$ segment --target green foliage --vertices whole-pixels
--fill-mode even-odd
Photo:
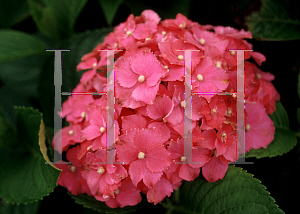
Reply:
[[[289,0],[285,1],[279,0],[263,0],[261,9],[259,12],[253,13],[248,17],[246,22],[254,38],[259,39],[272,41],[277,40],[287,40],[300,39],[300,26],[299,7],[292,6],[299,2],[297,1]]]
[[[42,114],[38,111],[31,108],[16,107],[17,115],[17,125],[18,141],[16,142],[6,141],[5,146],[0,149],[0,196],[10,203],[31,203],[40,199],[52,192],[56,184],[59,174],[59,172],[49,165],[44,163],[47,161],[45,161],[39,147],[39,143],[41,143],[45,140],[43,123],[42,120]],[[0,137],[5,141],[9,137],[5,135]],[[2,122],[0,125],[2,130],[6,124]]]
[[[27,204],[18,204],[20,205],[12,204],[8,203],[3,200],[3,201],[0,202],[0,213],[3,214],[36,214],[38,211],[40,205],[40,201],[35,202]]]
[[[215,213],[216,214],[220,213],[251,214],[270,213],[274,214],[285,213],[274,204],[275,200],[270,195],[270,194],[258,179],[253,178],[253,176],[240,168],[231,165],[223,179],[213,183],[210,183],[204,180],[199,177],[193,181],[187,182],[180,187],[180,203],[173,204],[169,201],[165,206],[168,210],[168,214],[182,213],[207,214]]]
[[[4,27],[5,28],[13,26],[18,23],[22,21],[30,15],[28,5],[26,0],[10,0],[8,1],[0,1],[0,27]]]
[[[114,18],[119,7],[123,2],[125,0],[106,1],[108,0],[98,0],[100,4],[105,17],[106,21],[109,26],[112,24]]]
[[[293,149],[297,142],[296,136],[294,132],[290,130],[289,125],[289,121],[288,116],[284,108],[281,103],[282,102],[277,102],[276,105],[276,111],[271,115],[270,116],[274,123],[275,129],[275,133],[274,140],[268,145],[266,149],[260,148],[262,149],[256,149],[258,150],[253,149],[247,153],[246,152],[246,157],[254,157],[259,158],[268,157],[272,157],[280,155],[280,156],[288,152],[292,149]]]
[[[41,32],[49,38],[57,40],[67,38],[72,35],[74,26],[77,19],[81,11],[86,4],[87,0],[62,0],[58,1],[48,0],[28,0],[29,5],[31,14],[37,26]]]
[[[17,145],[17,138],[15,130],[12,128],[6,120],[1,111],[0,112],[0,148],[8,148],[12,146],[13,145]]]
[[[47,49],[47,45],[37,37],[23,32],[11,30],[0,30],[0,63],[2,62],[6,62],[26,57],[45,52],[45,49]]]
[[[15,126],[15,121],[16,111],[12,108],[15,106],[24,106],[28,107],[32,106],[29,99],[38,97],[38,88],[39,82],[38,80],[42,67],[41,67],[45,61],[46,57],[43,55],[35,55],[16,60],[10,62],[0,63],[0,78],[3,82],[3,85],[0,89],[0,95],[1,99],[0,106],[2,108],[4,115],[10,124],[10,125]]]

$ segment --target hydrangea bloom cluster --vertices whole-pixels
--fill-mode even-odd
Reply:
[[[100,164],[106,161],[107,121],[107,95],[96,96],[90,95],[72,95],[63,103],[61,115],[69,122],[69,126],[62,129],[62,149],[71,165],[56,164],[62,170],[57,184],[64,186],[74,195],[87,194],[113,208],[138,204],[141,200],[141,193],[146,194],[149,202],[158,203],[180,186],[183,180],[191,181],[198,177],[202,167],[202,174],[207,181],[213,182],[223,178],[230,162],[235,162],[237,158],[236,129],[236,96],[220,95],[216,94],[206,95],[192,94],[192,149],[193,161],[199,164],[175,164],[185,161],[184,150],[184,118],[186,102],[185,97],[185,71],[184,52],[179,50],[198,50],[192,52],[191,80],[193,93],[210,92],[237,92],[237,53],[228,49],[250,50],[252,46],[245,39],[251,38],[251,33],[229,27],[202,25],[191,21],[179,13],[176,18],[162,21],[154,11],[146,10],[139,17],[129,16],[125,22],[116,27],[92,52],[83,56],[77,67],[77,71],[86,70],[73,92],[106,92],[107,82],[113,75],[107,77],[107,53],[99,50],[119,49],[114,54],[115,100],[115,160],[125,164]],[[252,149],[266,148],[274,138],[275,129],[268,115],[275,111],[275,101],[281,98],[271,82],[275,77],[271,74],[260,70],[258,66],[267,59],[259,52],[245,52],[245,60],[252,58],[254,62],[245,61],[245,124],[246,152]],[[53,145],[58,140],[54,136]]]

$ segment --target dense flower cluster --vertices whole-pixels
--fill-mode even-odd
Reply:
[[[118,26],[92,52],[82,56],[82,62],[78,64],[77,71],[86,70],[74,92],[102,92],[107,90],[107,82],[113,75],[107,75],[107,53],[99,50],[118,49],[115,53],[115,116],[115,160],[125,164],[100,164],[106,161],[107,121],[107,95],[98,96],[88,95],[72,95],[63,103],[61,115],[69,122],[69,126],[62,129],[62,149],[71,165],[56,164],[62,170],[57,184],[67,187],[73,195],[88,194],[114,208],[138,204],[141,200],[141,193],[147,194],[148,201],[157,204],[181,185],[182,180],[190,181],[198,177],[201,167],[203,176],[210,182],[223,178],[228,168],[228,163],[236,161],[238,155],[236,151],[236,95],[192,95],[192,147],[193,161],[199,164],[175,164],[185,161],[184,150],[184,116],[186,104],[184,78],[185,71],[184,52],[179,50],[192,50],[192,69],[191,78],[192,92],[237,92],[237,53],[228,49],[252,49],[251,45],[244,39],[251,38],[251,33],[229,27],[202,25],[189,20],[179,13],[175,18],[162,21],[154,11],[146,10],[139,17],[129,16],[127,20]],[[245,61],[245,124],[246,152],[251,149],[266,148],[273,139],[275,131],[272,120],[267,116],[275,111],[275,101],[279,99],[279,95],[271,82],[275,78],[271,73],[262,72],[258,67],[266,58],[258,52],[245,52],[245,60],[252,58],[255,62]],[[58,138],[54,136],[53,145],[57,145]]]

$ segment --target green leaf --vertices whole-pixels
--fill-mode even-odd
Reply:
[[[16,106],[23,106],[27,107],[35,105],[32,98],[37,98],[38,94],[39,76],[42,70],[42,67],[45,62],[46,58],[43,53],[43,55],[36,55],[30,56],[12,61],[0,63],[0,78],[2,85],[0,89],[0,108],[2,108],[4,115],[10,124],[15,128],[15,122],[16,112],[13,107]],[[44,53],[49,55],[51,53],[43,50]]]
[[[27,204],[20,204],[18,205],[14,204],[10,204],[6,202],[4,200],[0,202],[0,213],[3,214],[35,214],[38,212],[40,204],[40,201],[35,202]]]
[[[268,145],[266,149],[260,148],[262,149],[256,149],[258,150],[253,149],[246,153],[246,157],[257,157],[255,158],[271,157],[280,156],[290,151],[297,143],[297,141],[295,133],[289,129],[289,120],[286,111],[282,105],[281,102],[277,102],[276,105],[276,111],[269,117],[273,120],[275,128],[275,133],[274,140]]]
[[[299,12],[299,8],[294,6],[298,2],[293,0],[287,0],[283,1],[279,0],[263,0],[261,10],[257,12],[252,13],[250,16],[246,18],[246,23],[254,38],[258,39],[267,40],[289,40],[300,39],[300,27]]]
[[[98,0],[100,4],[105,17],[106,21],[109,26],[112,24],[114,18],[119,7],[123,2],[125,0],[106,1],[108,0]]]
[[[38,144],[45,140],[42,118],[42,114],[38,111],[31,108],[16,107],[17,115],[17,122],[19,141],[18,146],[14,147],[13,149],[1,148],[0,153],[0,196],[10,203],[30,203],[40,199],[52,192],[56,184],[59,175],[59,171],[48,165],[44,159]]]
[[[253,176],[240,168],[230,165],[224,178],[213,183],[209,183],[208,181],[204,180],[199,177],[193,181],[184,183],[180,188],[180,204],[166,204],[165,207],[170,211],[167,213],[175,213],[212,214],[210,213],[217,214],[221,213],[224,214],[253,214],[268,213],[277,214],[284,213],[275,203],[274,199],[258,179],[253,178]]]
[[[111,208],[106,205],[105,202],[101,202],[95,199],[94,197],[90,196],[84,194],[76,196],[70,194],[75,201],[77,203],[82,205],[86,208],[89,208],[94,210],[97,211],[102,214],[109,213],[120,213],[124,214],[131,213],[136,213],[137,210],[142,209],[152,204],[148,203],[146,198],[145,195],[142,195],[142,201],[138,204],[134,206],[128,206],[121,208]]]
[[[9,124],[15,129],[16,129],[16,122],[15,124],[16,118],[16,111],[14,110],[14,106],[21,106],[30,107],[31,105],[28,99],[28,97],[24,96],[23,91],[17,91],[8,87],[4,86],[5,87],[0,88],[0,98],[1,96],[0,105],[1,110],[2,108],[3,115]]]
[[[11,30],[0,30],[0,63],[14,60],[41,53],[45,52],[45,49],[47,49],[47,45],[42,41],[38,38],[32,35],[23,32]]]
[[[0,109],[0,148],[5,148],[3,147],[9,148],[12,144],[13,146],[17,145],[17,136],[15,131],[6,120]]]
[[[65,38],[67,38],[73,33],[73,29],[77,19],[81,11],[87,2],[87,0],[62,0],[58,1],[48,0],[28,0],[29,5],[31,13],[36,24],[39,29],[43,34],[52,39],[59,40]]]
[[[42,55],[34,55],[21,59],[10,62],[0,63],[0,71],[1,69],[0,76],[1,80],[3,83],[3,87],[8,88],[6,89],[17,91],[21,96],[30,97],[38,97],[38,84],[40,72],[42,71],[42,67],[45,62],[46,57]],[[51,54],[43,49],[42,51],[46,54]],[[53,59],[53,54],[52,57]]]
[[[18,23],[22,21],[30,15],[28,6],[27,1],[23,0],[12,0],[8,1],[0,1],[0,27],[4,27],[4,28],[13,26]]]

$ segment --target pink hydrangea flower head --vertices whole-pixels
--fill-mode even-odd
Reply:
[[[203,25],[193,22],[180,13],[174,19],[161,20],[158,14],[151,10],[146,10],[138,17],[130,15],[126,21],[115,27],[113,32],[109,33],[101,44],[97,45],[91,52],[84,55],[77,67],[77,71],[85,71],[70,97],[63,103],[60,115],[70,124],[57,132],[52,141],[53,147],[64,155],[71,164],[56,164],[62,170],[57,184],[65,187],[74,195],[87,194],[113,208],[137,205],[141,200],[141,193],[146,195],[148,201],[157,204],[179,187],[183,180],[192,181],[201,173],[207,181],[214,182],[225,177],[229,162],[235,162],[244,151],[237,151],[237,52],[232,49],[251,50],[253,46],[245,40],[253,37],[250,32],[222,26]],[[245,60],[251,57],[255,62],[245,61],[245,148],[246,152],[252,149],[266,148],[274,139],[275,127],[268,115],[273,113],[280,96],[271,82],[274,78],[273,74],[261,71],[259,66],[267,59],[262,53],[245,51]],[[187,121],[191,121],[191,133],[192,161],[198,164],[191,163],[189,158],[185,157],[185,125]],[[191,70],[186,70],[185,50],[191,50]],[[108,148],[108,134],[114,128],[114,146]],[[114,61],[107,62],[107,52],[101,50],[114,50]],[[186,94],[187,73],[191,78],[191,94]],[[100,95],[78,95],[79,92],[89,93],[93,92],[108,93]],[[105,163],[114,150],[115,163]],[[114,102],[107,103],[111,98],[111,90],[114,83]],[[114,68],[113,72],[107,73],[113,62]],[[112,107],[115,115],[108,114]],[[58,146],[62,144],[62,152]],[[191,105],[192,109],[187,109]]]

